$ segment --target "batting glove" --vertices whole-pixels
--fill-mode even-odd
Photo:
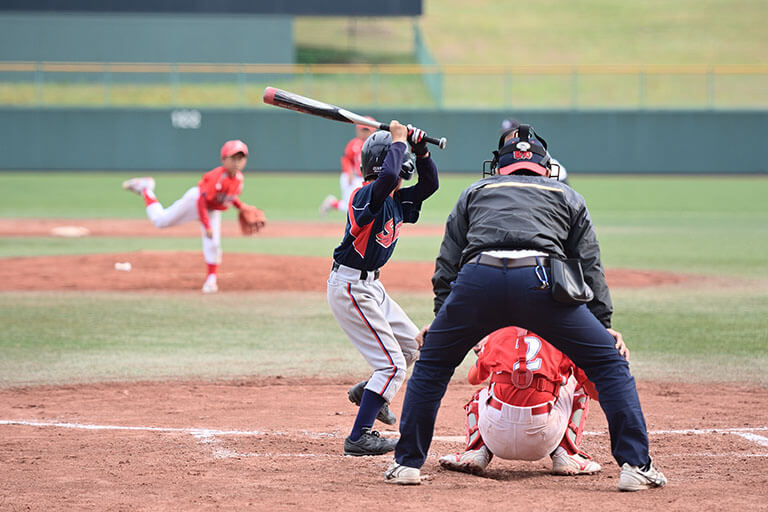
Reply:
[[[418,157],[423,157],[428,153],[427,144],[423,139],[426,134],[424,131],[409,124],[407,125],[408,135],[407,139],[413,153]]]

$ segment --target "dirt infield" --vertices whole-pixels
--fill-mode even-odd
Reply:
[[[461,449],[463,436],[463,405],[474,389],[456,381],[451,384],[439,414],[435,441],[422,473],[428,477],[420,487],[404,488],[384,483],[382,474],[392,457],[343,457],[341,445],[357,409],[346,399],[346,390],[355,380],[296,380],[274,379],[215,383],[210,382],[105,384],[0,390],[0,510],[325,510],[342,511],[377,510],[569,510],[765,510],[764,492],[768,478],[768,431],[765,427],[766,394],[736,386],[710,386],[705,390],[694,384],[638,383],[647,420],[653,456],[670,481],[665,489],[626,494],[616,491],[618,468],[610,456],[605,419],[593,402],[583,447],[605,468],[597,476],[557,477],[548,474],[549,461],[516,462],[494,459],[483,477],[446,472],[438,466],[437,457]],[[400,394],[392,409],[400,412]],[[384,435],[397,435],[389,426]]]
[[[180,290],[199,291],[204,275],[205,267],[200,252],[138,251],[139,252],[4,259],[0,271],[0,290]],[[225,291],[270,290],[323,291],[330,269],[331,257],[308,257],[225,253],[219,280],[220,288]],[[155,229],[149,222],[140,220],[100,220],[0,219],[0,236],[12,237],[35,236],[51,236],[65,228],[78,228],[77,236],[174,237],[199,236],[199,229],[192,223],[164,230]],[[434,263],[390,261],[382,272],[382,282],[390,290],[430,291]],[[683,284],[692,277],[665,272],[619,269],[606,269],[608,284],[613,287],[629,287]],[[269,223],[260,237],[328,237],[339,238],[344,230],[339,223],[284,223]],[[442,234],[442,227],[417,225],[403,227],[404,236],[433,236]],[[236,222],[224,222],[224,236],[239,236]],[[131,263],[131,271],[115,270],[115,263]],[[287,269],[292,279],[285,279]]]
[[[605,417],[593,402],[583,447],[605,468],[597,476],[557,477],[549,475],[550,461],[516,462],[495,459],[484,477],[446,472],[439,467],[437,457],[461,449],[464,419],[463,406],[474,390],[457,375],[450,385],[438,417],[435,441],[423,470],[424,485],[408,488],[384,484],[383,473],[391,457],[343,457],[341,446],[357,410],[346,398],[347,388],[365,375],[336,379],[301,379],[275,378],[216,382],[137,382],[0,389],[0,510],[271,510],[368,511],[569,510],[765,510],[765,489],[768,482],[768,395],[763,388],[726,384],[639,382],[638,386],[650,433],[652,456],[670,480],[666,489],[626,494],[617,492],[618,468],[611,457]],[[0,260],[0,290],[180,290],[198,294],[204,272],[200,252],[141,252]],[[226,254],[220,280],[223,291],[286,289],[285,270],[290,269],[293,290],[324,290],[330,258],[281,257],[251,254]],[[87,236],[159,236],[146,221],[34,221],[0,220],[0,236],[49,236],[55,227],[73,225],[87,230]],[[381,279],[389,289],[429,291],[433,263],[392,262],[386,266]],[[614,287],[687,285],[689,278],[675,274],[607,269],[608,283]],[[340,236],[339,224],[272,224],[261,236]],[[161,232],[165,236],[197,236],[194,225]],[[441,228],[428,226],[412,233],[440,234]],[[114,263],[130,261],[132,271],[115,270]],[[397,436],[396,429],[377,424],[386,435]],[[392,406],[399,414],[402,391]],[[225,224],[225,237],[236,227]]]

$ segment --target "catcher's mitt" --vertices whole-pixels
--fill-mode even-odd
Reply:
[[[244,204],[239,211],[238,218],[242,234],[245,235],[252,235],[258,232],[265,226],[266,218],[263,211],[253,206]]]

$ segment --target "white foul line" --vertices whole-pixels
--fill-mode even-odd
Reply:
[[[737,435],[755,443],[759,444],[759,445],[768,447],[768,438],[763,436],[758,435],[747,432],[733,432],[733,434]]]
[[[203,428],[102,425],[73,423],[69,422],[53,422],[18,420],[0,420],[0,425],[10,425],[40,427],[49,427],[88,430],[109,430],[142,431],[168,433],[183,433],[192,435],[202,444],[211,444],[214,458],[230,458],[266,456],[273,457],[301,457],[332,456],[327,454],[312,454],[302,453],[298,454],[284,453],[279,454],[241,453],[221,447],[221,441],[217,436],[281,436],[300,435],[311,438],[340,438],[340,434],[324,432],[311,432],[306,430],[288,431],[226,430]],[[768,438],[754,433],[768,431],[768,427],[754,427],[752,428],[726,428],[663,430],[648,431],[648,435],[694,435],[715,434],[719,433],[736,435],[759,445],[768,447]],[[465,442],[465,436],[434,436],[432,440],[443,442]],[[586,431],[584,435],[594,436],[607,435],[606,431]],[[768,454],[731,454],[727,456],[738,455],[748,457],[768,457]],[[396,436],[397,432],[382,432],[383,436],[390,437]],[[711,456],[716,454],[706,454]]]

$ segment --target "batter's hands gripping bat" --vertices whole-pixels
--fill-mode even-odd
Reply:
[[[267,87],[264,92],[263,99],[265,103],[299,112],[347,123],[369,126],[379,130],[389,131],[389,125],[375,121],[336,106],[322,102],[283,90],[272,87]],[[436,145],[441,149],[445,148],[447,141],[445,137],[438,139],[424,135],[423,141]]]

